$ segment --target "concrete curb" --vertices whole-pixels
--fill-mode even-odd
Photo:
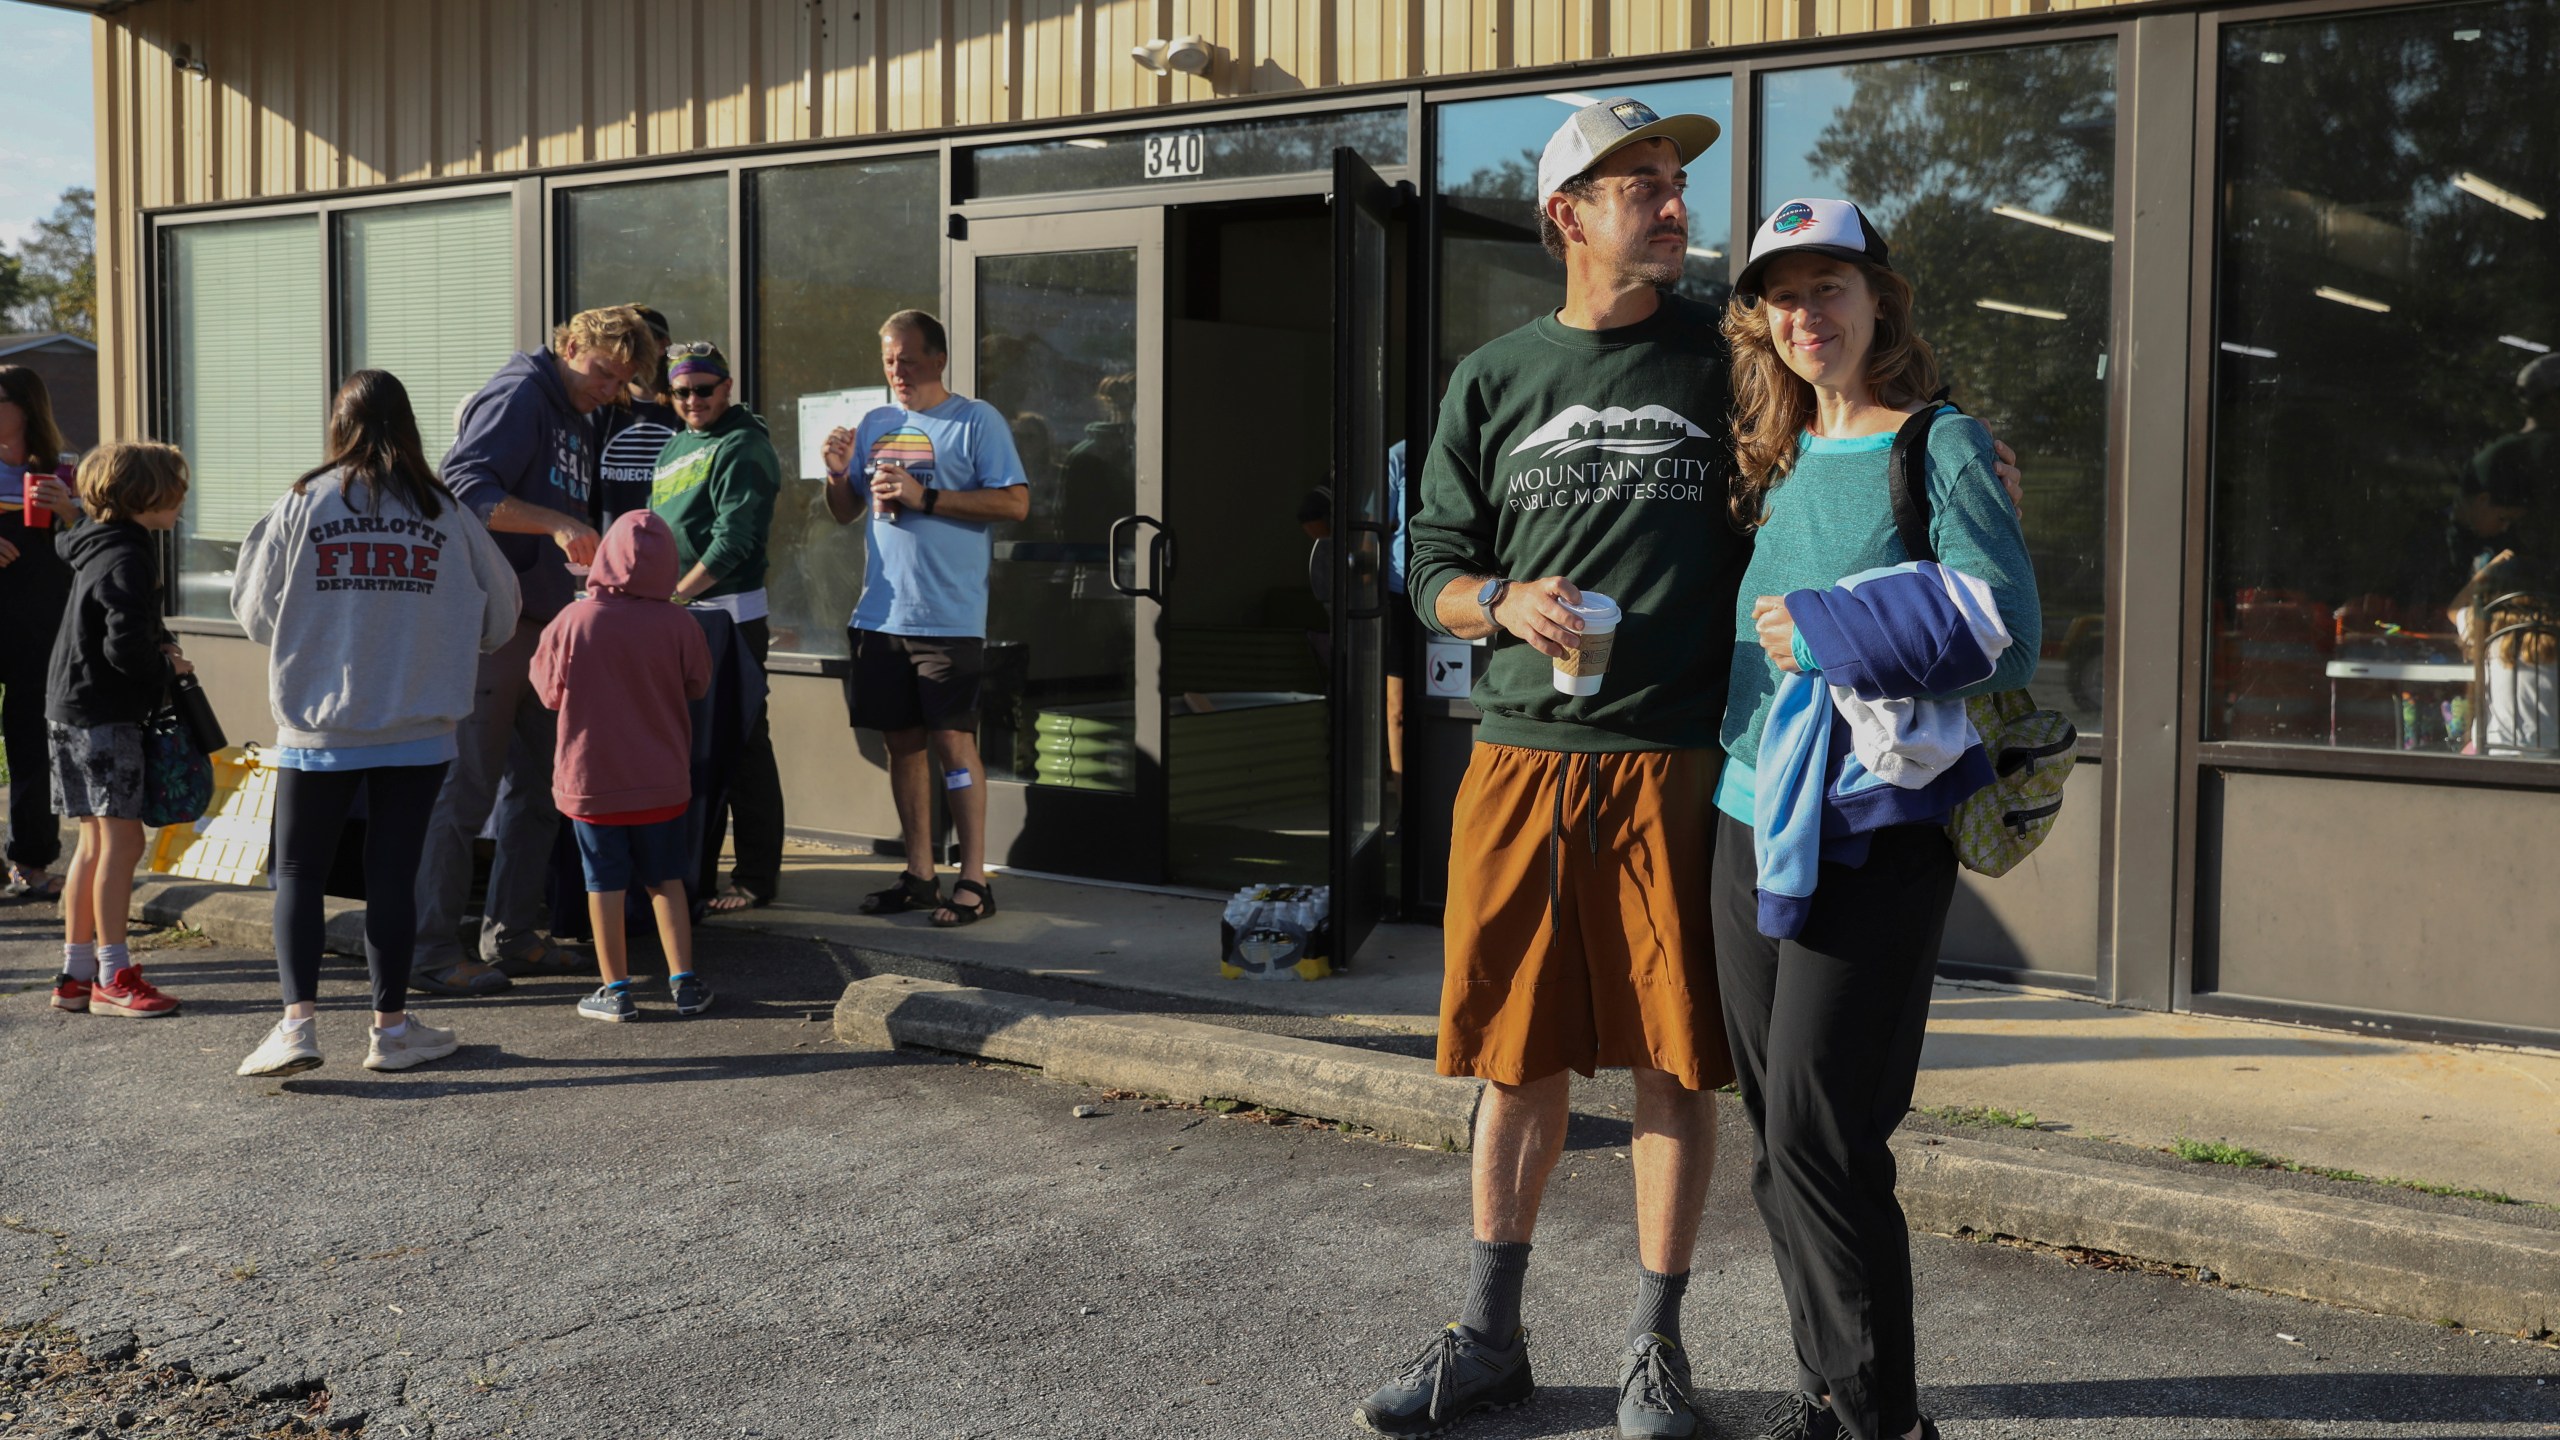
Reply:
[[[1481,1085],[1440,1076],[1422,1059],[1162,1017],[1124,1014],[1093,1007],[894,975],[879,975],[850,984],[834,1012],[834,1034],[846,1044],[868,1049],[923,1048],[1035,1066],[1068,1083],[1137,1090],[1187,1101],[1229,1099],[1374,1129],[1393,1138],[1455,1150],[1468,1145]]]
[[[129,912],[131,920],[158,925],[188,925],[220,944],[247,948],[273,949],[273,890],[145,873],[136,877]],[[330,953],[361,956],[364,952],[362,903],[331,896],[325,902],[324,949]]]
[[[1893,1142],[1901,1169],[1898,1193],[1912,1228],[1947,1234],[1997,1235],[2212,1270],[2229,1284],[2429,1321],[2451,1320],[2477,1330],[2535,1335],[2560,1327],[2560,1232],[2329,1195],[2265,1188],[2197,1166],[2168,1171],[2048,1151],[1960,1139],[1904,1134]]]
[[[1901,1169],[1899,1194],[1912,1228],[1952,1235],[1995,1235],[2212,1270],[2230,1284],[2427,1321],[2451,1320],[2478,1330],[2534,1335],[2560,1328],[2560,1232],[2356,1199],[2264,1187],[2198,1167],[2164,1170],[2027,1147],[1906,1133],[1893,1142]],[[887,974],[852,983],[835,1009],[834,1035],[849,1045],[877,1049],[903,1045],[1036,1066],[1064,1081],[1197,1100],[1230,1099],[1368,1127],[1395,1138],[1448,1149],[1468,1145],[1480,1086],[1443,1077],[1418,1058]],[[272,948],[271,891],[146,875],[137,879],[131,915],[152,924],[187,924],[225,945]],[[362,906],[329,900],[326,945],[333,953],[362,953]]]
[[[2197,1168],[2170,1171],[1960,1138],[1906,1134],[1893,1142],[1901,1170],[1898,1192],[1913,1228],[1951,1235],[1997,1235],[2212,1270],[2234,1285],[2430,1321],[2453,1320],[2476,1329],[2535,1335],[2560,1324],[2560,1233],[2365,1201],[2262,1187]],[[1038,1066],[1064,1081],[1193,1099],[1228,1098],[1376,1129],[1393,1137],[1458,1149],[1467,1145],[1479,1086],[1438,1076],[1419,1059],[884,974],[850,984],[834,1015],[837,1039],[862,1048],[917,1047]]]

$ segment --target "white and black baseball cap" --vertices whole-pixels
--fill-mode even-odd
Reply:
[[[1671,139],[1684,166],[1705,152],[1721,136],[1719,123],[1696,113],[1659,116],[1651,107],[1631,97],[1621,96],[1601,100],[1577,109],[1550,138],[1539,161],[1537,206],[1543,214],[1545,199],[1618,150],[1635,143],[1656,138]]]
[[[1748,263],[1734,282],[1735,295],[1747,302],[1758,299],[1758,283],[1775,257],[1791,253],[1812,253],[1890,268],[1888,244],[1856,205],[1839,199],[1801,198],[1783,202],[1760,227],[1753,240]]]

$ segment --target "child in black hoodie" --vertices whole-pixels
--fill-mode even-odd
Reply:
[[[161,624],[160,568],[153,534],[174,528],[188,485],[184,457],[172,447],[148,443],[110,443],[90,452],[78,465],[77,488],[93,520],[65,536],[58,549],[73,570],[73,593],[61,619],[48,676],[46,713],[55,812],[79,820],[79,839],[64,895],[66,923],[65,968],[51,1002],[58,1008],[139,1019],[174,1014],[179,1004],[146,982],[125,945],[132,876],[144,846],[144,726],[176,676],[193,670]]]

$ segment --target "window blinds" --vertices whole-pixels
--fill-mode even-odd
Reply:
[[[513,207],[509,196],[497,195],[453,201],[351,211],[340,216],[345,371],[380,368],[397,376],[409,393],[429,464],[437,467],[453,441],[456,407],[491,378],[513,352],[516,333]]]
[[[169,233],[175,442],[188,456],[191,481],[184,518],[193,539],[237,542],[295,478],[320,460],[327,400],[323,347],[323,282],[317,218],[294,217],[176,227]]]

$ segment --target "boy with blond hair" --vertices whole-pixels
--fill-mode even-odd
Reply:
[[[65,964],[51,999],[55,1008],[129,1018],[156,1018],[175,1014],[180,1004],[148,983],[126,947],[132,876],[144,846],[144,727],[177,676],[193,669],[162,625],[156,534],[175,527],[188,486],[185,458],[172,447],[149,443],[110,443],[90,452],[77,467],[77,488],[92,519],[63,539],[59,550],[73,571],[73,591],[61,620],[47,682],[46,716],[55,812],[78,820],[79,838],[64,894]]]

